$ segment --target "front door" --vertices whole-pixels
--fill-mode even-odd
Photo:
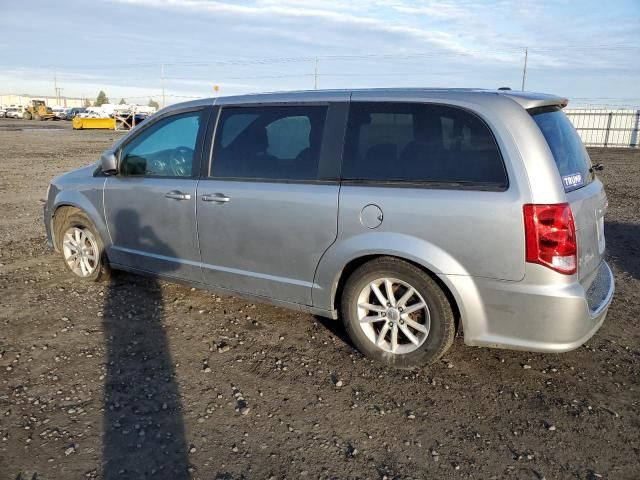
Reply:
[[[339,185],[337,178],[339,144],[327,138],[332,136],[329,118],[336,107],[324,105],[299,105],[277,106],[222,107],[218,122],[210,174],[199,182],[197,203],[198,228],[204,279],[207,284],[232,290],[305,305],[310,305],[315,269],[322,255],[336,238]],[[342,135],[332,135],[341,141]]]
[[[109,261],[114,264],[148,272],[162,274],[177,278],[197,281],[201,281],[200,261],[197,240],[195,206],[203,131],[206,127],[206,110],[198,109],[169,114],[144,127],[120,148],[118,174],[107,178],[104,191],[105,215],[112,244],[106,249]]]

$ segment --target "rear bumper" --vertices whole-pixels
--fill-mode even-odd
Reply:
[[[535,284],[524,282],[504,282],[486,279],[473,279],[473,291],[467,283],[461,309],[465,339],[465,343],[470,345],[543,352],[566,352],[577,348],[590,339],[603,324],[615,290],[614,276],[604,260],[584,285],[575,281],[561,285]],[[544,275],[548,272],[538,272]]]

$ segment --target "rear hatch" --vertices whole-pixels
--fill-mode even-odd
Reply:
[[[529,111],[545,138],[554,157],[574,218],[576,230],[578,255],[578,279],[589,281],[602,260],[605,248],[604,225],[604,216],[607,204],[606,196],[601,182],[596,179],[589,156],[579,136],[571,123],[560,107],[541,107]]]

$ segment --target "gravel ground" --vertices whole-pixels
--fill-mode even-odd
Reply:
[[[587,345],[567,354],[537,354],[465,347],[460,337],[442,362],[413,372],[393,371],[365,359],[347,342],[340,323],[122,273],[109,284],[87,285],[75,282],[63,269],[60,259],[46,248],[41,216],[46,187],[50,177],[91,162],[121,134],[105,131],[72,131],[67,122],[41,123],[0,119],[0,474],[0,479],[69,479],[102,478],[150,479],[383,478],[635,479],[640,475],[640,420],[638,382],[640,367],[640,150],[593,149],[592,159],[605,165],[602,176],[611,203],[606,225],[609,256],[617,281],[617,293],[604,326]]]

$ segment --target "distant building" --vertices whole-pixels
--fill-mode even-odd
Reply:
[[[62,97],[23,94],[0,94],[0,105],[8,106],[13,105],[20,105],[25,106],[31,103],[31,100],[44,100],[47,106],[52,107],[84,107],[84,99],[80,98],[75,98],[60,96]]]

